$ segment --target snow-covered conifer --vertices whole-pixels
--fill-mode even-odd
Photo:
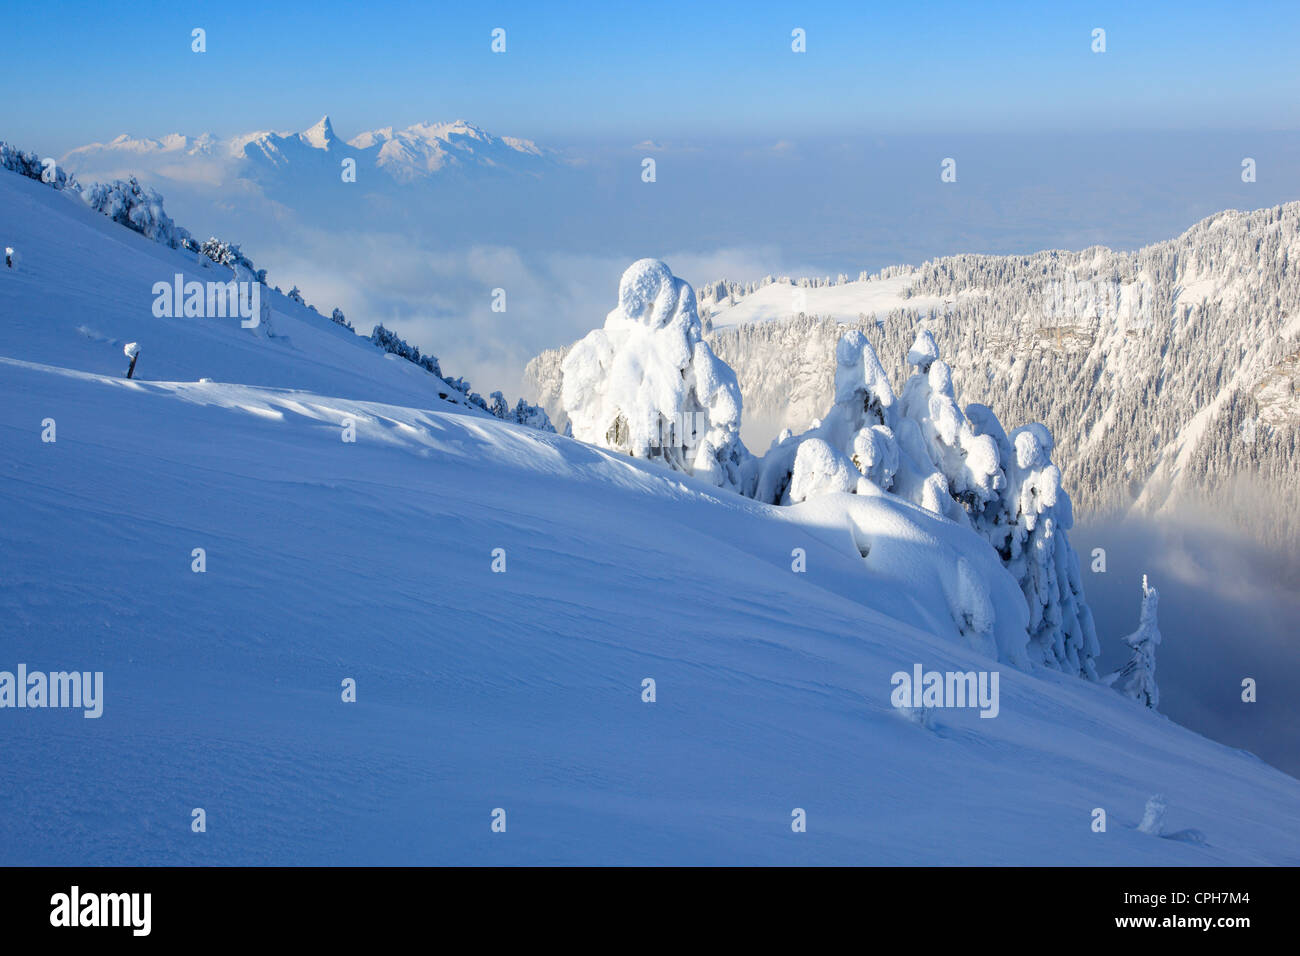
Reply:
[[[907,358],[916,370],[905,385],[899,404],[899,414],[915,421],[926,444],[927,458],[944,477],[949,494],[968,512],[982,510],[1007,484],[1000,463],[997,445],[991,437],[976,433],[957,405],[949,366],[940,360],[937,346],[929,330],[920,330]]]
[[[1142,581],[1143,593],[1138,629],[1122,639],[1134,651],[1129,661],[1122,668],[1104,677],[1104,682],[1153,710],[1159,706],[1159,692],[1155,677],[1155,648],[1162,642],[1157,619],[1158,591],[1149,585],[1145,574]]]
[[[227,242],[216,237],[211,237],[198,245],[198,252],[214,262],[229,267],[239,273],[241,269],[248,273],[253,282],[266,283],[266,270],[259,270],[249,258],[244,255],[237,244]]]
[[[156,190],[142,187],[134,176],[128,180],[94,184],[83,194],[83,198],[94,209],[152,240],[177,249],[192,239],[188,231],[176,225],[163,209],[163,198]]]
[[[520,397],[512,413],[512,420],[519,424],[545,431],[555,433],[555,428],[545,410],[537,405],[530,404],[524,399]]]
[[[694,290],[659,260],[645,259],[633,263],[621,277],[618,306],[608,314],[603,328],[594,330],[573,347],[563,364],[562,406],[577,438],[637,457],[662,461],[670,468],[703,477],[715,485],[750,494],[756,477],[754,460],[739,438],[742,407],[740,391],[733,371],[716,357],[703,338]]]

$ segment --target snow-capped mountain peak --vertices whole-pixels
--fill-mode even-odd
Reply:
[[[298,135],[300,139],[314,148],[327,150],[339,140],[335,133],[329,115],[325,114],[314,126]]]

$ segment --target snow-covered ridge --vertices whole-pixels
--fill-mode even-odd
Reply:
[[[213,237],[200,243],[165,213],[161,194],[140,185],[136,179],[84,186],[63,170],[46,166],[37,154],[23,152],[0,140],[0,171],[13,172],[67,198],[81,197],[89,209],[148,240],[180,254],[175,271],[155,278],[150,287],[153,316],[202,317],[208,301],[216,301],[227,284],[243,297],[245,307],[253,298],[260,302],[260,316],[251,311],[241,316],[259,337],[276,338],[272,311],[260,295],[272,296],[264,270],[259,270],[236,246]],[[512,409],[501,391],[494,391],[484,400],[465,379],[445,377],[435,356],[420,351],[380,324],[374,327],[368,341],[390,355],[403,359],[433,376],[428,386],[442,400],[476,409],[506,420],[553,432],[545,412],[521,398]],[[319,322],[324,319],[295,286],[283,296],[284,303]],[[339,308],[334,309],[328,321],[351,334],[356,330]],[[159,289],[163,289],[165,310],[157,308]],[[322,136],[329,132],[328,120],[321,121]],[[6,265],[12,269],[14,254],[6,254]],[[197,272],[200,278],[186,278],[185,272]],[[275,297],[281,297],[280,288],[274,288]],[[220,315],[234,314],[223,308]],[[15,196],[21,205],[21,191]]]

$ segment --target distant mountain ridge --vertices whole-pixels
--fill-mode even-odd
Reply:
[[[536,175],[558,162],[556,154],[527,139],[493,134],[463,120],[443,123],[419,123],[400,130],[390,126],[363,132],[346,141],[338,136],[328,114],[302,132],[255,131],[221,139],[209,133],[193,136],[174,132],[155,139],[121,135],[106,143],[93,143],[68,151],[61,162],[80,175],[120,175],[128,165],[130,172],[156,172],[174,178],[186,178],[187,165],[218,164],[230,178],[257,178],[309,163],[339,165],[344,158],[355,159],[359,170],[376,169],[398,183],[407,184],[452,171]]]

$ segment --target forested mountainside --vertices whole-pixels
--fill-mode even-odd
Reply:
[[[921,326],[931,331],[952,369],[954,384],[964,401],[988,404],[1003,420],[1044,422],[1056,438],[1055,455],[1081,518],[1185,508],[1248,529],[1260,542],[1298,554],[1300,523],[1286,493],[1300,478],[1300,283],[1300,202],[1246,213],[1227,211],[1203,221],[1175,239],[1125,253],[1098,247],[1079,252],[1046,251],[1027,256],[961,255],[941,258],[911,270],[894,268],[862,281],[770,279],[746,286],[723,281],[704,285],[702,309],[711,315],[710,346],[737,373],[745,406],[747,439],[759,452],[781,428],[803,429],[829,405],[836,344],[846,328],[860,328],[882,356],[904,354]],[[559,366],[566,349],[539,354],[527,371],[528,384],[554,418],[558,410]],[[898,296],[881,296],[881,286],[902,277]]]

